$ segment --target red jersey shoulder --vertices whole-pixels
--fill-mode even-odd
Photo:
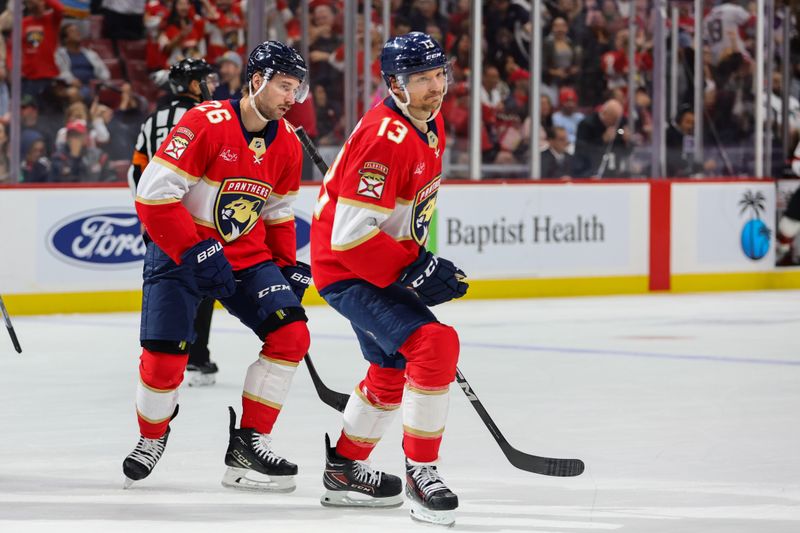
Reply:
[[[208,111],[205,105],[200,105],[186,111],[159,149],[156,155],[168,163],[172,164],[195,177],[200,177],[204,171],[201,161],[206,161],[215,148],[216,143],[210,135],[204,135],[206,129],[212,125],[207,115]],[[219,104],[217,110],[223,109],[223,105]]]
[[[289,153],[296,157],[302,157],[302,146],[295,132],[295,128],[291,123],[284,119],[280,119],[276,139]]]

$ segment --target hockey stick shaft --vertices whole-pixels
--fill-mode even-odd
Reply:
[[[319,397],[324,403],[342,413],[349,399],[348,395],[333,390],[327,387],[321,379],[308,353],[304,358],[307,367],[316,391]]]
[[[0,295],[0,312],[2,312],[5,324],[11,338],[14,347],[17,353],[22,353],[22,349],[19,342],[11,321],[10,316]]]
[[[563,459],[543,457],[527,454],[512,447],[502,434],[459,369],[456,370],[456,381],[467,397],[511,464],[519,469],[543,475],[564,477],[580,475],[584,469],[584,463],[578,459]],[[318,394],[324,403],[338,410],[343,411],[349,397],[326,387],[320,378],[307,354],[306,361],[313,381]],[[295,132],[308,155],[323,174],[327,174],[328,168],[305,131],[300,126]]]

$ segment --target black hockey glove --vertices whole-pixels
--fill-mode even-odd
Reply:
[[[192,270],[198,287],[204,294],[218,299],[228,297],[234,294],[236,285],[232,267],[224,255],[222,245],[212,237],[198,243],[184,253],[181,258],[182,264],[189,266]]]
[[[306,290],[310,285],[312,280],[311,275],[311,270],[308,264],[301,262],[297,262],[297,264],[286,266],[281,269],[282,274],[286,279],[298,300],[302,302],[302,299]]]
[[[414,289],[427,306],[434,306],[465,295],[469,284],[463,281],[466,277],[463,271],[459,269],[449,260],[438,257],[420,247],[420,256],[405,269],[398,280],[399,283]]]

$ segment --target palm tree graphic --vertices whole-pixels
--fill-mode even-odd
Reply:
[[[742,229],[741,242],[743,250],[750,259],[756,260],[762,258],[768,250],[771,235],[771,231],[761,219],[762,214],[766,211],[766,197],[761,191],[755,192],[749,190],[744,193],[742,198],[739,202],[741,216],[750,211],[750,219]]]
[[[761,218],[761,214],[766,210],[766,196],[760,191],[753,193],[753,191],[747,190],[743,197],[739,202],[739,204],[742,208],[740,212],[740,215],[745,213],[748,209],[752,211],[751,216],[751,220]]]

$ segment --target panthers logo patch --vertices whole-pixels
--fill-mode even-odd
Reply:
[[[429,232],[429,226],[435,210],[437,193],[441,182],[441,175],[438,175],[417,192],[412,212],[411,229],[411,234],[416,243],[422,245],[426,243]]]
[[[225,241],[230,242],[249,232],[258,220],[272,189],[270,185],[256,180],[238,177],[225,179],[222,184],[217,195],[214,212],[215,227]]]

